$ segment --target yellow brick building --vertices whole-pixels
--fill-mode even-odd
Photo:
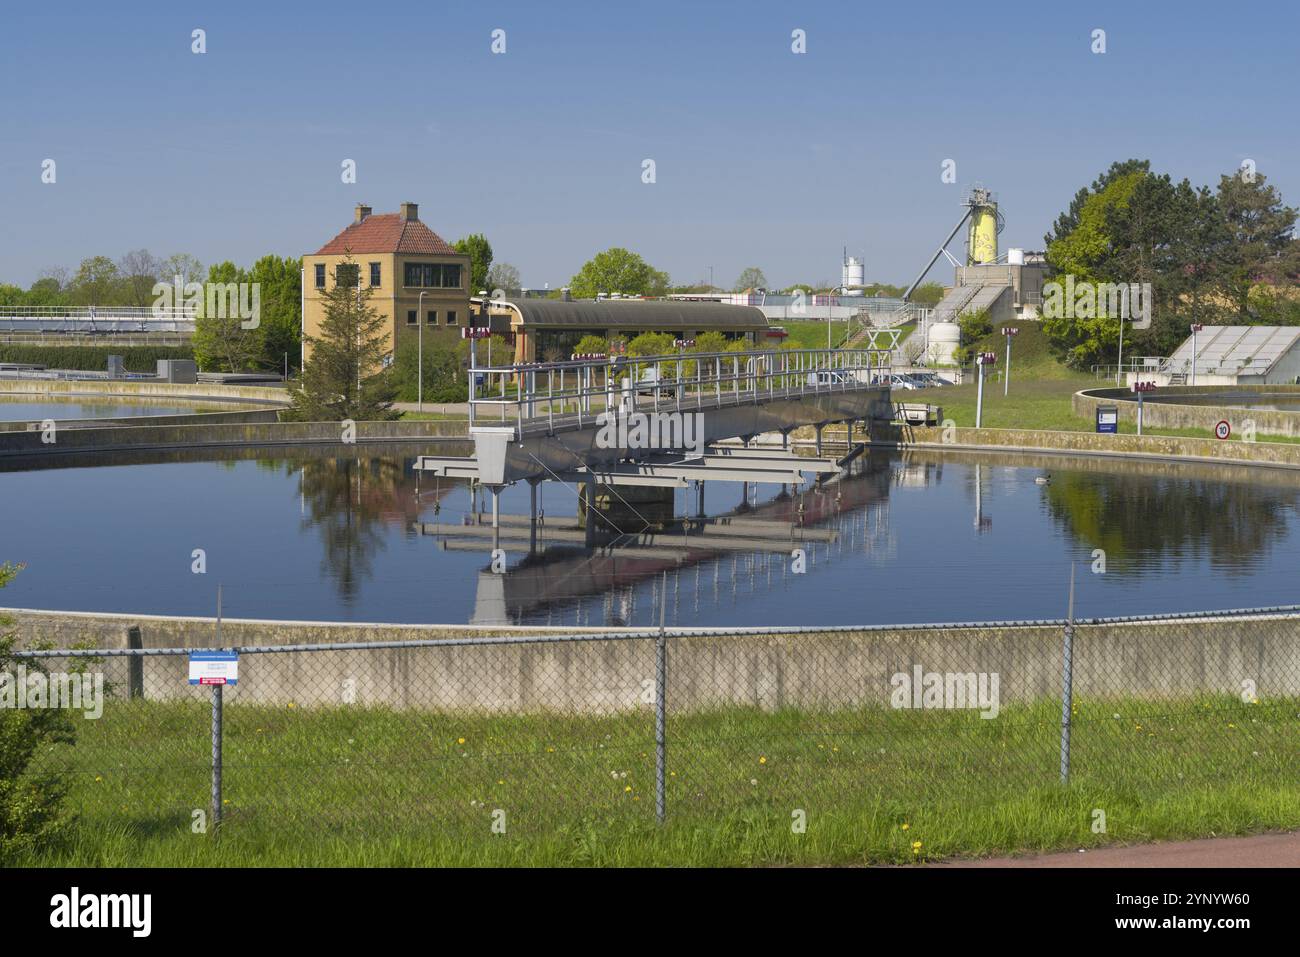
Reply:
[[[460,335],[460,327],[468,325],[471,272],[470,256],[459,253],[418,219],[418,204],[402,203],[398,213],[374,214],[370,206],[356,205],[353,223],[314,253],[303,256],[304,282],[304,330],[308,336],[318,337],[325,312],[324,292],[335,285],[337,266],[351,256],[360,286],[374,290],[368,304],[387,319],[390,351],[407,336],[415,337],[422,323],[426,334]],[[310,345],[304,345],[304,360],[310,357]]]

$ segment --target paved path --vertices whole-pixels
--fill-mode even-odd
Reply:
[[[1300,867],[1300,832],[1293,832],[1158,843],[1057,853],[1043,855],[940,862],[930,866],[974,868],[1001,867],[1032,867],[1055,868],[1067,867],[1118,868],[1209,867],[1230,868],[1266,867]]]

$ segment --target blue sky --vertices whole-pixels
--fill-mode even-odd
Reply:
[[[1300,8],[1290,3],[973,3],[927,2],[594,3],[28,4],[7,13],[0,39],[0,79],[6,92],[0,124],[0,280],[28,285],[44,267],[145,247],[160,256],[184,250],[207,262],[311,252],[347,224],[358,200],[388,212],[407,199],[421,204],[421,218],[447,240],[480,230],[529,285],[562,285],[591,254],[612,245],[628,246],[681,283],[708,277],[728,286],[744,266],[759,265],[774,285],[837,278],[842,245],[866,255],[868,280],[906,282],[957,220],[962,192],[976,181],[996,191],[1008,223],[1002,245],[1040,248],[1043,234],[1074,194],[1114,160],[1139,155],[1176,177],[1211,183],[1249,157],[1292,204],[1300,204],[1300,139],[1293,68]],[[1089,52],[1094,28],[1106,29],[1107,53]],[[342,160],[357,161],[357,184],[340,182]],[[206,30],[207,54],[190,53],[193,29]],[[45,158],[57,161],[57,184],[39,182]],[[491,54],[490,32],[505,29],[507,53]],[[941,163],[956,160],[958,184],[940,182]],[[791,53],[791,30],[807,33],[807,54]],[[645,158],[656,160],[657,183],[640,181]]]

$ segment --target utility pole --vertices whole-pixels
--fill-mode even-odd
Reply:
[[[1196,382],[1196,373],[1197,355],[1196,339],[1197,333],[1203,329],[1203,324],[1199,323],[1195,323],[1190,326],[1192,337],[1192,346],[1191,369],[1190,385],[1195,386]]]

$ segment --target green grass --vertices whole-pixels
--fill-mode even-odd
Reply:
[[[604,716],[455,714],[352,707],[307,708],[227,705],[225,720],[225,820],[220,838],[191,832],[192,811],[208,806],[208,708],[206,702],[112,702],[100,721],[80,722],[78,744],[44,754],[43,766],[61,769],[71,788],[67,806],[78,815],[61,840],[16,863],[35,866],[338,865],[716,865],[906,863],[959,855],[984,855],[1291,828],[1300,825],[1300,789],[1293,771],[1300,740],[1294,699],[1245,704],[1229,695],[1172,700],[1090,699],[1076,703],[1071,784],[1057,784],[1059,702],[1007,706],[991,721],[972,711],[896,711],[886,708],[762,711],[737,707],[668,718],[667,824],[655,825],[653,715],[650,709]],[[1106,811],[1107,833],[1091,832],[1094,808]],[[806,833],[791,830],[796,811],[806,814]],[[496,809],[504,812],[505,834],[492,832]]]

